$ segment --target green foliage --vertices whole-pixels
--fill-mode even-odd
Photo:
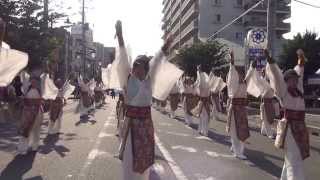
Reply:
[[[43,4],[43,0],[23,0],[19,1],[15,0],[0,0],[0,17],[4,19],[7,23],[7,32],[4,41],[8,43],[13,48],[18,50],[23,51],[29,54],[29,67],[38,66],[43,64],[43,62],[47,60],[49,56],[51,51],[56,48],[57,45],[55,41],[50,40],[53,34],[53,32],[49,30],[45,27],[44,18]],[[56,18],[64,17],[64,15],[55,12],[51,12],[52,22],[54,22]]]
[[[212,41],[214,42],[205,42],[207,43],[199,42],[193,44],[193,45],[186,47],[182,48],[179,52],[178,57],[175,61],[174,63],[175,63],[186,72],[186,74],[191,76],[195,76],[197,67],[199,64],[205,72],[209,73],[213,67],[217,67],[226,64],[225,55],[226,57],[227,52],[224,47],[225,46],[216,41]]]
[[[316,33],[313,33],[309,31],[306,31],[306,33],[302,35],[300,33],[296,35],[293,39],[288,41],[283,47],[283,52],[281,56],[280,55],[280,59],[279,63],[282,69],[286,70],[294,67],[297,63],[297,56],[296,51],[300,48],[304,50],[306,58],[308,59],[305,66],[305,76],[307,79],[308,75],[313,75],[320,67],[320,39]]]

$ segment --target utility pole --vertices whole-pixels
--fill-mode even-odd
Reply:
[[[85,0],[82,0],[82,51],[81,55],[82,53],[83,69],[83,77],[85,77],[86,67],[86,39],[85,35],[86,31],[85,22]]]
[[[44,27],[47,31],[48,30],[49,18],[49,10],[48,5],[49,7],[48,3],[49,4],[48,0],[44,0]]]
[[[274,53],[272,43],[273,43],[274,27],[275,29],[274,19],[275,7],[275,3],[274,5],[275,1],[273,0],[268,0],[267,3],[267,29],[268,39],[268,43],[267,48],[272,52],[270,53]]]

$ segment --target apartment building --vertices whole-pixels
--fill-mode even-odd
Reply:
[[[162,28],[164,32],[163,38],[165,38],[169,35],[174,35],[174,42],[171,49],[178,49],[184,45],[191,44],[199,40],[206,41],[208,38],[222,27],[244,12],[258,2],[260,0],[163,0],[163,24]],[[259,27],[260,28],[267,29],[267,0],[256,8],[232,25],[217,35],[217,38],[222,38],[238,44],[243,45],[247,33],[250,29]],[[290,18],[291,12],[290,4],[292,0],[272,0],[272,10],[273,32],[270,33],[272,41],[273,52],[275,56],[280,54],[282,45],[285,41],[282,35],[289,32],[291,28],[290,24],[282,21]]]

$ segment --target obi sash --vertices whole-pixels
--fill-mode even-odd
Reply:
[[[50,110],[50,114],[49,112],[50,118],[50,119],[53,123],[54,122],[58,119],[60,114],[62,113],[63,109],[63,98],[59,97],[58,97],[53,101],[51,101]]]
[[[151,117],[151,107],[142,107],[126,106],[126,121],[128,124],[124,126],[126,127],[124,141],[126,142],[129,130],[131,130],[132,151],[133,157],[133,171],[141,174],[151,166],[154,164],[155,153],[155,149],[154,130],[153,123]]]
[[[176,111],[178,107],[179,101],[180,96],[179,95],[178,93],[174,94],[170,94],[170,103],[171,109],[172,111]]]
[[[309,134],[306,126],[305,119],[305,111],[299,111],[287,109],[284,110],[284,116],[286,120],[287,118],[287,129],[289,125],[290,126],[292,133],[293,136],[297,145],[299,148],[301,155],[302,159],[305,159],[309,157],[310,155],[310,147]]]
[[[273,99],[271,98],[263,98],[263,104],[266,118],[269,123],[272,124],[274,123],[275,113],[273,102]]]
[[[232,113],[235,121],[235,126],[237,134],[237,137],[240,139],[238,140],[244,141],[250,137],[249,126],[248,122],[247,111],[246,107],[248,103],[247,99],[245,98],[232,98],[230,104],[228,116],[228,125],[230,128]]]
[[[81,92],[81,97],[83,105],[83,106],[87,108],[91,106],[92,105],[92,101],[91,97],[88,92]]]
[[[200,108],[199,115],[200,115],[203,109],[204,108],[205,108],[209,118],[210,116],[210,97],[200,97],[200,106],[199,110]]]
[[[186,104],[185,104],[187,112],[190,115],[192,115],[191,111],[198,105],[199,101],[199,97],[192,94],[184,94],[185,98],[186,98],[185,100]]]
[[[28,137],[31,130],[34,124],[37,117],[42,110],[42,99],[24,99],[23,104],[24,104],[23,108],[22,117],[22,121],[21,126],[19,130],[19,134],[25,137]]]
[[[217,93],[213,93],[212,96],[213,102],[211,103],[214,103],[217,111],[220,112],[222,112],[221,104],[219,102],[219,95]]]
[[[94,94],[94,98],[96,103],[100,102],[101,101],[102,101],[104,95],[102,91],[96,91],[95,89]]]

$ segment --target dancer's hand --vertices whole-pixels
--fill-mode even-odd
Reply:
[[[115,27],[116,31],[116,36],[118,39],[119,46],[122,47],[124,46],[123,34],[122,29],[122,23],[119,19],[116,23]]]
[[[267,60],[267,62],[271,64],[274,63],[274,62],[271,56],[270,57],[270,53],[268,49],[265,49],[264,52],[265,57]]]

